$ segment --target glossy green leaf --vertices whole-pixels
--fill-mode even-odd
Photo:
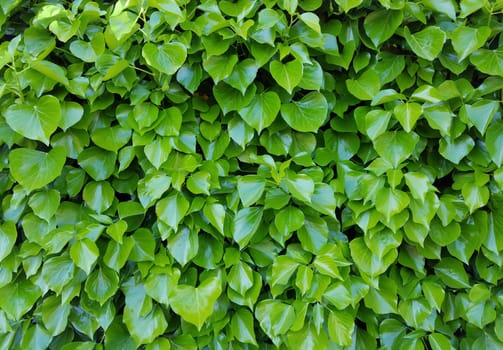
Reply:
[[[150,43],[146,43],[142,49],[142,55],[148,65],[160,72],[165,74],[172,75],[182,66],[187,56],[186,48],[180,43],[167,43],[160,46]]]
[[[311,92],[298,101],[295,101],[281,106],[281,115],[286,122],[295,130],[303,132],[315,132],[322,126],[326,118],[328,107],[325,97],[320,92]]]
[[[471,27],[460,26],[453,31],[451,39],[452,44],[454,49],[458,55],[460,61],[470,56],[471,53],[483,46],[489,37],[491,33],[491,29],[488,27],[471,28]]]
[[[237,242],[240,248],[243,249],[247,245],[254,235],[260,226],[263,214],[263,210],[262,207],[246,207],[238,211],[234,219],[232,229],[232,235],[233,239]]]
[[[393,131],[391,132],[386,132],[379,136],[374,142],[375,149],[380,156],[391,164],[395,168],[410,156],[414,150],[419,139],[419,136],[413,132],[409,133],[402,131]]]
[[[372,13],[365,17],[364,24],[364,28],[367,35],[375,46],[378,47],[392,36],[395,32],[402,22],[403,18],[403,12],[399,11],[379,10]]]
[[[22,316],[28,312],[35,304],[38,299],[42,294],[41,290],[38,286],[27,280],[19,281],[0,288],[0,307],[6,312],[15,320],[20,320]]]
[[[492,161],[499,167],[503,164],[503,148],[500,146],[503,141],[503,123],[499,122],[495,122],[487,131],[485,140],[487,149]]]
[[[101,305],[102,305],[115,294],[119,287],[119,278],[116,272],[106,267],[100,267],[91,273],[85,283],[85,290],[90,299],[97,301]]]
[[[92,269],[94,264],[99,256],[100,252],[96,244],[92,241],[88,239],[77,240],[71,247],[70,250],[70,255],[76,266],[83,270],[89,275]]]
[[[280,100],[277,94],[272,91],[268,91],[261,94],[255,95],[253,99],[249,105],[238,110],[238,112],[245,122],[260,133],[265,128],[266,128],[272,124],[276,118],[280,110],[281,104]]]
[[[271,74],[275,81],[282,87],[290,94],[291,94],[293,90],[300,82],[302,78],[303,70],[302,61],[296,59],[287,63],[283,63],[279,61],[271,61],[269,68]]]
[[[295,312],[293,307],[278,300],[263,300],[257,304],[255,311],[255,317],[258,321],[263,331],[271,338],[284,334],[288,331],[293,324],[295,319]]]
[[[405,38],[412,51],[420,57],[430,61],[434,60],[440,53],[442,49],[446,39],[446,35],[444,31],[438,27],[432,26],[428,26],[428,27],[420,31],[413,34],[409,31],[408,27],[405,27],[404,32]]]
[[[27,103],[11,105],[5,112],[5,119],[10,128],[27,138],[40,141],[48,145],[51,136],[57,129],[61,115],[61,107],[58,99],[51,95],[46,95],[37,100]]]
[[[9,157],[10,169],[13,177],[17,181],[25,188],[30,191],[43,187],[53,181],[60,175],[66,160],[65,148],[57,147],[51,150],[47,153],[27,148],[19,148],[10,152]]]
[[[172,308],[174,312],[181,316],[184,320],[193,324],[199,329],[200,329],[213,312],[213,307],[216,301],[222,292],[221,285],[221,280],[218,278],[209,278],[201,283],[198,287],[194,287],[186,285],[178,285],[173,291],[170,298]]]

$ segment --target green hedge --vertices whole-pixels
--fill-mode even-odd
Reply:
[[[0,216],[0,348],[5,349],[347,349],[503,349],[503,127],[501,103],[503,84],[503,0],[264,0],[193,0],[45,1],[2,0],[0,4]]]

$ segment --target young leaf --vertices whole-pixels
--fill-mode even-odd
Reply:
[[[66,158],[66,153],[64,148],[60,147],[55,147],[47,153],[26,148],[20,148],[10,151],[9,156],[10,169],[14,179],[30,192],[34,190],[42,187],[48,184],[57,178],[61,174]]]
[[[420,57],[430,61],[434,60],[441,52],[446,39],[446,35],[444,31],[438,27],[432,26],[428,26],[428,27],[418,32],[411,34],[407,26],[404,29],[404,35],[406,40],[412,51]]]
[[[200,330],[206,320],[210,317],[213,312],[213,308],[215,303],[222,291],[220,278],[213,277],[203,281],[198,287],[194,287],[186,285],[177,285],[170,296],[171,306],[174,312],[181,316],[184,320],[193,324]]]
[[[50,95],[46,95],[35,101],[31,101],[21,104],[13,104],[6,110],[4,115],[7,123],[13,130],[27,138],[44,142],[47,145],[49,145],[49,140],[51,136],[57,128],[61,117],[61,110],[59,100],[55,97]]]
[[[326,98],[319,92],[310,92],[301,99],[301,100],[281,105],[281,115],[288,125],[297,131],[304,132],[315,132],[324,124],[328,110],[328,104]]]

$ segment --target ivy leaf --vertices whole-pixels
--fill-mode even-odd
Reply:
[[[61,147],[55,147],[47,153],[26,148],[20,148],[10,151],[9,156],[10,169],[14,179],[30,192],[34,190],[42,187],[48,184],[57,178],[61,174],[66,158],[65,149]]]
[[[295,101],[281,106],[281,115],[288,125],[295,130],[302,132],[316,132],[323,124],[326,118],[328,110],[328,104],[326,98],[319,92],[310,92],[298,101]]]
[[[485,139],[487,150],[493,162],[500,168],[503,163],[503,147],[501,147],[503,140],[503,123],[499,122],[495,122],[487,131]]]
[[[76,266],[83,270],[89,275],[94,264],[99,256],[100,252],[95,242],[85,238],[77,241],[70,247],[70,255]]]
[[[419,136],[413,132],[409,133],[402,131],[392,131],[390,132],[386,132],[379,136],[374,142],[374,146],[378,154],[387,161],[395,168],[396,168],[412,154],[419,140]]]
[[[464,26],[460,26],[453,31],[451,38],[452,44],[454,49],[459,57],[459,61],[461,61],[467,57],[469,57],[471,53],[483,46],[488,39],[491,33],[491,29],[487,27],[472,28]]]
[[[258,229],[261,223],[263,212],[263,207],[246,207],[238,211],[234,219],[233,223],[232,234],[233,238],[238,244],[242,250],[249,242]]]
[[[169,75],[175,74],[185,61],[187,56],[187,52],[185,46],[180,43],[167,43],[160,46],[160,47],[152,43],[145,44],[142,49],[142,55],[148,65],[160,72]]]
[[[303,70],[303,66],[301,61],[297,59],[293,59],[295,60],[285,63],[275,60],[270,62],[269,69],[271,74],[275,81],[282,87],[290,94],[292,94],[293,89],[299,84],[302,79]]]
[[[346,80],[346,86],[349,92],[354,96],[361,100],[372,100],[379,91],[381,87],[380,79],[378,73],[373,70],[366,70],[359,78],[355,80],[351,79]]]
[[[85,283],[85,290],[90,299],[97,301],[101,306],[115,294],[119,287],[119,278],[116,272],[109,268],[101,266],[91,273],[88,277]]]
[[[341,346],[349,346],[351,343],[355,326],[354,319],[349,312],[345,311],[329,311],[328,323],[329,337],[337,344]]]
[[[293,307],[278,300],[263,300],[256,305],[255,312],[255,317],[259,322],[261,328],[271,339],[279,335],[284,334],[291,328],[295,320],[295,311]]]
[[[46,95],[35,101],[28,101],[28,103],[18,104],[13,104],[6,110],[4,115],[8,125],[15,131],[27,138],[44,142],[48,146],[50,137],[54,133],[58,126],[61,115],[61,109],[59,101],[56,97],[50,95]]]
[[[418,32],[411,34],[407,26],[404,29],[404,35],[407,42],[415,54],[416,54],[420,57],[430,61],[434,60],[441,52],[446,39],[446,34],[438,27],[432,26],[428,26],[428,27]]]
[[[6,258],[11,252],[14,246],[17,239],[17,232],[16,227],[14,223],[9,221],[7,221],[0,226],[0,262]]]
[[[366,16],[364,22],[364,28],[366,33],[371,40],[375,47],[379,47],[383,43],[390,38],[391,38],[402,22],[403,18],[403,12],[384,9],[383,10],[375,11]]]
[[[280,98],[279,98],[277,93],[273,91],[269,91],[254,96],[252,101],[248,106],[241,108],[238,112],[245,122],[256,130],[260,134],[262,130],[270,126],[276,118],[280,110],[281,104]]]
[[[154,306],[151,311],[144,315],[140,314],[137,310],[133,310],[129,307],[125,308],[123,319],[125,324],[129,331],[137,346],[144,344],[151,344],[156,338],[160,336],[166,331],[168,324],[162,311],[158,306]]]
[[[181,316],[184,320],[193,324],[200,330],[206,320],[210,317],[213,312],[213,308],[216,301],[222,292],[221,283],[220,278],[212,277],[203,281],[198,287],[194,287],[186,285],[177,285],[170,296],[171,306],[174,312]]]
[[[347,13],[350,10],[359,6],[363,1],[364,0],[335,0],[336,3],[340,6],[343,11]]]
[[[480,49],[473,52],[470,56],[470,61],[478,70],[482,72],[490,75],[494,75],[503,77],[503,49],[492,50],[484,49]]]
[[[10,315],[14,320],[18,321],[24,315],[34,306],[36,301],[42,296],[42,292],[39,287],[28,280],[17,281],[0,288],[0,307]]]

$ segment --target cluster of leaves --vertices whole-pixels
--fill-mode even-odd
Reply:
[[[0,348],[27,349],[259,349],[276,348],[301,349],[490,349],[503,348],[503,125],[500,102],[503,85],[503,2],[499,0],[330,0],[206,0],[33,1],[3,0],[0,5],[0,194]]]

